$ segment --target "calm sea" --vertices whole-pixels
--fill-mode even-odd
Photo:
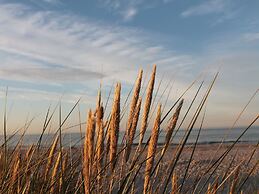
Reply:
[[[198,142],[201,144],[221,142],[224,139],[225,142],[232,142],[236,140],[244,130],[246,128],[236,128],[231,130],[225,129],[202,129]],[[80,133],[64,133],[62,138],[64,146],[75,146],[80,145],[83,141]],[[258,143],[259,139],[259,127],[251,127],[240,140],[240,142]],[[40,135],[34,134],[32,135],[25,135],[23,139],[23,145],[27,146],[37,143]],[[176,133],[174,133],[174,137],[172,143],[178,143],[183,137],[185,133],[185,130],[180,130]],[[187,143],[191,143],[195,142],[198,133],[198,129],[193,129],[190,135]],[[43,135],[42,141],[43,145],[48,145],[53,139],[53,134]],[[8,142],[8,146],[13,146],[17,143],[21,136],[17,135],[11,138]],[[161,131],[158,141],[159,143],[163,143],[165,138],[166,133],[163,131]],[[150,135],[150,131],[147,131],[145,135],[144,142],[148,139]],[[120,132],[119,142],[121,142],[124,134],[124,132]],[[0,143],[3,145],[4,139],[3,135],[0,135]],[[138,143],[138,137],[136,132],[136,138],[133,143]]]

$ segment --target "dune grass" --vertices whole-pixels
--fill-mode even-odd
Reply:
[[[121,91],[122,87],[119,82],[115,85],[113,98],[110,90],[107,101],[103,102],[101,91],[98,92],[96,105],[95,109],[89,110],[86,122],[81,123],[79,111],[79,126],[81,132],[85,123],[85,132],[81,133],[83,145],[75,148],[71,151],[62,141],[63,125],[79,105],[80,98],[62,121],[62,110],[60,104],[51,112],[49,108],[46,114],[41,134],[37,143],[28,147],[23,146],[24,131],[16,145],[12,147],[7,147],[13,136],[7,137],[7,120],[5,111],[3,124],[4,142],[0,150],[0,193],[20,193],[24,194],[35,193],[143,193],[147,194],[154,193],[205,193],[209,194],[224,193],[230,194],[251,192],[251,188],[244,187],[258,165],[258,160],[249,168],[249,172],[244,175],[239,171],[243,164],[248,166],[255,154],[259,144],[255,145],[250,155],[238,164],[234,164],[235,154],[220,175],[215,174],[224,160],[238,143],[241,138],[258,119],[259,115],[251,118],[251,122],[234,142],[230,143],[222,153],[218,153],[210,160],[208,155],[208,164],[203,171],[197,173],[194,177],[190,171],[198,144],[199,136],[202,129],[206,113],[206,105],[211,91],[218,76],[217,72],[200,100],[197,96],[201,94],[201,89],[204,85],[202,80],[185,113],[181,110],[184,105],[184,95],[197,84],[197,79],[187,88],[164,114],[164,104],[155,101],[159,88],[155,91],[156,66],[154,66],[145,91],[142,81],[143,71],[140,71],[135,84],[123,105],[121,98]],[[51,144],[43,147],[42,138],[53,119],[53,113],[59,109],[59,128],[56,130]],[[170,148],[178,131],[182,126],[184,122],[187,126],[184,137],[174,148]],[[186,149],[191,150],[181,174],[176,169],[180,165],[182,156]],[[199,131],[195,141],[191,146],[187,145],[188,139],[195,126],[199,126]],[[158,145],[158,137],[164,129],[166,136],[162,145]],[[128,115],[126,122],[126,128],[122,129],[122,118]],[[150,137],[143,141],[149,127],[152,131]],[[118,142],[120,131],[125,131],[122,142]],[[112,98],[112,108],[110,113],[106,105]],[[152,127],[150,120],[154,112],[156,113]],[[256,194],[259,188],[252,188]],[[199,105],[194,108],[194,102]],[[238,116],[238,120],[243,111]],[[187,116],[192,119],[187,120]],[[135,140],[139,144],[134,144]],[[234,128],[235,122],[231,128]],[[28,123],[24,128],[30,125]]]

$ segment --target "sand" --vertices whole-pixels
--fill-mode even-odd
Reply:
[[[240,164],[240,167],[238,175],[240,183],[244,181],[248,174],[258,161],[259,157],[259,150],[257,149],[254,153],[252,159],[251,156],[256,145],[257,144],[240,143],[235,145],[218,167],[216,171],[212,175],[212,179],[208,182],[212,182],[218,177],[224,177],[225,173],[227,175],[233,170]],[[211,144],[205,144],[197,145],[194,155],[187,174],[187,183],[183,189],[183,191],[189,193],[192,188],[193,184],[197,179],[201,177],[201,186],[206,181],[208,177],[208,173],[204,175],[208,169],[229,147],[232,143],[224,144],[215,143]],[[176,149],[176,145],[169,147],[164,158],[160,167],[159,174],[154,182],[153,186],[156,187],[156,185],[161,183],[161,180],[165,180],[166,174],[168,174],[168,166],[171,162],[174,156]],[[179,182],[181,182],[185,172],[190,157],[192,152],[193,146],[187,145],[184,149],[176,167],[175,172],[179,178]],[[249,177],[244,187],[245,191],[251,193],[255,191],[259,191],[259,165],[257,165]],[[161,150],[162,146],[159,146],[157,151]],[[160,155],[160,153],[157,153],[157,159]],[[141,180],[139,180],[139,184],[143,184]],[[143,168],[141,173],[144,173],[144,168]],[[228,181],[232,180],[232,176]],[[228,190],[225,188],[225,192]],[[232,161],[234,162],[230,165]],[[212,169],[210,172],[214,171]]]

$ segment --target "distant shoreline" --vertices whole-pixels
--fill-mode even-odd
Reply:
[[[204,142],[197,143],[197,147],[203,147],[209,150],[210,146],[211,146],[215,147],[220,145],[222,143],[223,148],[224,147],[232,145],[235,142],[233,141],[227,141],[223,142]],[[245,147],[254,146],[259,142],[251,141],[238,141],[235,146],[236,147],[241,147],[239,146]],[[173,149],[180,145],[176,143],[171,143],[169,147],[169,148]],[[83,146],[84,145],[72,145],[71,148],[73,149],[77,149]],[[192,147],[195,145],[192,143],[186,143],[185,146],[185,148]],[[22,145],[22,148],[25,149],[32,145],[37,146],[37,144],[31,144],[29,145]],[[42,144],[41,145],[41,149],[48,148],[49,146],[50,145]],[[163,147],[164,144],[162,143],[158,143],[157,145],[159,149]],[[133,145],[132,143],[133,149],[136,149],[138,145],[139,144],[135,143]],[[71,146],[64,145],[64,148],[69,149],[70,147]],[[122,148],[125,146],[122,144],[117,145],[121,148]],[[11,146],[13,145],[7,147],[10,149],[15,148],[15,146]],[[142,143],[142,146],[146,145],[146,143]]]

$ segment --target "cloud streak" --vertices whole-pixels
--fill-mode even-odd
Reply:
[[[123,13],[123,18],[125,21],[129,21],[129,20],[133,19],[133,16],[134,18],[137,14],[137,9],[135,8],[129,8],[124,12]]]
[[[198,5],[195,5],[189,8],[181,13],[181,16],[186,17],[195,16],[211,14],[216,14],[223,13],[226,11],[229,1],[227,0],[207,0],[209,1],[205,1]]]
[[[259,32],[255,32],[253,33],[246,33],[244,36],[244,40],[249,41],[249,42],[252,41],[259,41]]]
[[[138,14],[144,10],[152,8],[155,8],[157,5],[162,4],[168,4],[172,2],[172,0],[164,0],[160,1],[154,0],[129,0],[131,1],[125,0],[99,0],[99,3],[100,5],[111,13],[115,15],[119,15],[122,19],[123,21],[127,22],[133,20]]]
[[[165,61],[164,66],[169,64],[173,68],[175,64],[189,64],[189,57],[182,56],[161,46],[151,43],[152,37],[136,29],[126,28],[113,25],[107,25],[100,22],[87,19],[83,20],[73,15],[64,15],[53,12],[45,11],[40,11],[36,12],[25,6],[18,4],[0,4],[0,21],[1,25],[0,36],[0,52],[7,59],[2,63],[6,65],[1,67],[2,75],[8,72],[14,74],[19,74],[21,78],[30,74],[37,80],[38,76],[44,77],[50,81],[62,81],[63,76],[69,80],[74,78],[70,78],[66,75],[71,72],[71,77],[79,77],[76,79],[81,79],[86,75],[93,73],[93,78],[101,78],[101,68],[105,74],[107,79],[120,78],[118,72],[127,70],[134,71],[139,64],[151,64],[160,61]],[[15,69],[24,70],[24,73],[14,72]],[[6,68],[9,64],[13,68]],[[48,70],[51,75],[46,75]],[[176,57],[177,59],[171,57]]]
[[[142,0],[136,0],[128,1],[122,0],[124,1],[118,0],[99,0],[100,5],[104,8],[112,13],[116,14],[121,16],[124,21],[129,21],[133,19],[138,13],[138,8],[142,5],[144,1]]]
[[[55,90],[69,92],[76,94],[84,89],[85,95],[92,96],[99,87],[101,79],[104,87],[109,86],[114,80],[123,82],[124,88],[128,88],[129,84],[133,84],[135,78],[140,67],[144,68],[155,63],[158,63],[160,71],[168,72],[172,72],[176,70],[181,76],[181,71],[185,72],[194,62],[190,56],[179,54],[155,42],[152,35],[135,28],[129,28],[111,24],[105,24],[101,22],[87,18],[82,19],[72,14],[63,14],[59,12],[47,11],[36,11],[29,7],[21,4],[0,4],[0,21],[1,25],[0,34],[0,55],[1,59],[0,74],[0,79],[8,84],[8,80],[22,90],[23,85],[32,84],[33,88],[37,88],[37,84],[39,90],[26,92],[21,99],[30,99],[35,98],[40,101],[41,94],[43,99],[48,99],[48,95],[57,96],[51,88],[55,87]],[[43,83],[45,90],[41,93]],[[28,87],[23,88],[27,91]],[[37,91],[40,93],[36,96]]]
[[[82,69],[58,67],[49,67],[51,68],[43,67],[35,67],[29,68],[23,69],[25,68],[20,68],[14,67],[16,68],[1,68],[0,71],[0,76],[3,78],[8,79],[12,78],[13,79],[17,79],[33,81],[34,81],[36,77],[38,81],[46,82],[47,81],[52,80],[56,82],[62,83],[69,82],[82,82],[85,80],[100,79],[104,77],[104,75],[100,73],[93,72]]]

